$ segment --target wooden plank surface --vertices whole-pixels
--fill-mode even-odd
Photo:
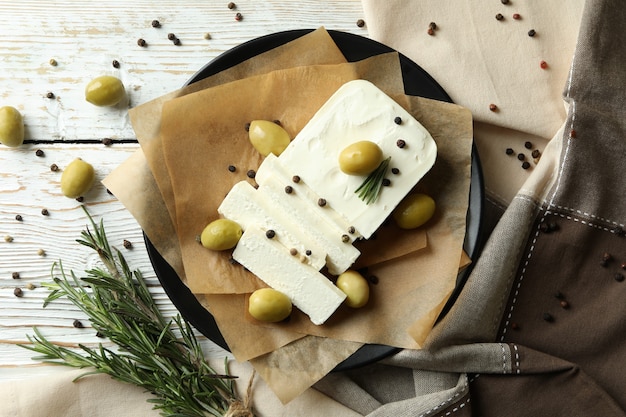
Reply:
[[[12,105],[24,114],[27,144],[13,150],[0,145],[0,381],[45,373],[46,369],[31,359],[33,353],[19,347],[35,325],[52,340],[72,346],[80,343],[93,344],[101,342],[83,315],[66,302],[55,302],[45,309],[41,306],[48,292],[40,283],[49,281],[52,264],[62,258],[65,268],[79,272],[98,263],[95,253],[74,243],[87,223],[80,203],[61,194],[59,184],[61,172],[49,169],[52,164],[63,167],[76,157],[82,157],[96,167],[98,179],[103,178],[139,147],[136,143],[116,143],[108,147],[97,142],[104,138],[134,140],[134,134],[127,116],[127,106],[100,109],[84,101],[84,86],[94,77],[105,74],[118,76],[126,85],[131,107],[140,104],[178,88],[207,62],[236,45],[256,37],[283,30],[324,27],[367,36],[367,28],[358,28],[355,22],[363,16],[360,0],[238,1],[235,9],[229,9],[226,1],[204,0],[184,1],[133,1],[107,0],[98,2],[29,0],[0,3],[0,106]],[[96,218],[103,218],[113,243],[122,249],[132,267],[142,271],[160,308],[168,317],[178,313],[161,288],[149,261],[138,224],[117,200],[99,183],[85,198],[84,203]],[[228,353],[201,336],[202,344],[209,356],[222,357]],[[182,42],[175,46],[166,36],[173,32]],[[123,249],[122,242],[126,239],[133,243],[132,249]],[[148,46],[143,48],[137,45],[138,38],[144,38]],[[14,296],[15,287],[22,287],[23,297]],[[81,320],[85,328],[73,327],[74,320]],[[160,28],[151,27],[154,19],[162,23]],[[236,12],[244,15],[241,21],[235,21]],[[120,62],[119,68],[113,68],[112,60]],[[43,156],[36,156],[37,149],[43,150]]]

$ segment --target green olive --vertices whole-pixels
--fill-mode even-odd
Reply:
[[[218,219],[208,224],[201,233],[201,242],[204,247],[209,249],[218,251],[230,249],[236,246],[243,233],[240,225],[233,221],[228,219]]]
[[[61,178],[61,190],[64,195],[70,198],[76,198],[81,196],[91,189],[95,178],[95,172],[92,165],[79,158],[76,158],[64,169]]]
[[[379,165],[382,159],[383,155],[382,151],[378,145],[370,141],[360,141],[351,144],[342,150],[339,156],[339,166],[342,172],[351,175],[367,175],[376,169]]]
[[[292,308],[292,304],[289,298],[283,293],[271,288],[264,288],[257,290],[250,295],[248,303],[248,310],[251,316],[260,321],[271,322],[279,322],[285,319],[291,314]]]
[[[125,91],[124,86],[120,79],[113,76],[104,75],[96,78],[89,82],[85,89],[85,99],[89,102],[97,106],[116,106],[125,96]]]
[[[289,144],[291,140],[289,135],[284,128],[274,122],[263,120],[256,120],[251,122],[248,133],[250,142],[258,152],[264,156],[268,155],[271,153],[278,156],[282,153]]]
[[[398,226],[403,229],[413,229],[423,225],[433,216],[436,208],[435,202],[429,195],[417,193],[419,194],[411,194],[404,198],[392,213],[392,215]]]
[[[9,147],[17,147],[23,144],[24,137],[24,129],[23,118],[20,112],[12,106],[5,106],[0,109],[0,143]]]
[[[345,304],[353,308],[359,308],[365,306],[369,299],[369,285],[366,279],[358,272],[354,270],[348,270],[338,276],[336,284],[339,289],[346,294]]]

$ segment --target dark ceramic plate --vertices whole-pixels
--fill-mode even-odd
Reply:
[[[147,238],[145,238],[147,249],[156,274],[170,299],[180,312],[194,327],[211,340],[223,348],[229,349],[212,315],[202,307],[190,290],[184,285],[170,265],[165,261]],[[186,84],[191,84],[231,67],[243,61],[293,40],[312,31],[307,29],[275,33],[246,42],[222,54],[198,71]],[[467,218],[467,230],[464,247],[470,257],[475,260],[480,250],[481,243],[481,217],[483,206],[483,185],[481,167],[475,148],[472,162],[470,200]],[[451,102],[450,98],[440,85],[425,71],[405,56],[400,55],[401,65],[406,94]],[[328,31],[348,61],[356,61],[380,54],[394,51],[382,44],[363,37],[343,32]],[[336,367],[335,371],[346,370],[372,363],[400,351],[396,348],[382,345],[369,344],[364,346]],[[458,276],[456,290],[444,309],[443,315],[448,311],[463,285],[469,273],[468,268]]]

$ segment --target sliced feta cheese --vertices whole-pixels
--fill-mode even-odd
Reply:
[[[300,226],[287,217],[277,215],[275,210],[264,194],[257,191],[252,185],[244,180],[234,185],[218,208],[218,212],[225,217],[238,223],[244,231],[251,227],[257,227],[265,232],[272,229],[275,233],[274,239],[289,248],[294,248],[298,251],[301,261],[309,263],[314,268],[319,271],[326,265],[326,251],[308,236]],[[311,252],[307,256],[307,251]]]
[[[264,184],[268,176],[273,176],[280,181],[286,186],[292,187],[294,191],[293,193],[296,197],[307,201],[310,206],[314,208],[321,197],[310,188],[300,177],[298,181],[293,180],[294,177],[299,177],[297,172],[289,172],[280,162],[280,158],[273,154],[269,154],[258,169],[256,173],[255,180],[258,184]],[[317,211],[331,226],[337,228],[339,234],[348,236],[351,243],[361,237],[361,236],[342,214],[333,209]]]
[[[356,260],[360,254],[359,250],[352,246],[349,240],[342,240],[345,233],[335,227],[330,226],[321,215],[320,211],[331,209],[330,207],[321,207],[317,204],[313,205],[292,195],[285,193],[283,184],[270,174],[256,191],[265,195],[274,208],[272,216],[291,218],[314,242],[325,249],[327,254],[327,267],[331,274],[338,275],[348,269]]]
[[[344,84],[318,111],[279,157],[280,164],[289,172],[297,172],[305,184],[328,202],[329,206],[346,218],[348,223],[356,228],[361,235],[368,239],[378,228],[402,199],[428,171],[434,164],[437,151],[435,142],[427,130],[403,108],[370,82],[363,80],[356,80]],[[350,144],[363,140],[373,141],[382,149],[384,158],[391,156],[390,168],[399,168],[399,175],[387,174],[392,184],[383,188],[378,199],[369,205],[362,201],[354,191],[364,182],[365,176],[348,175],[339,170],[338,157],[341,151]],[[398,140],[404,141],[404,146],[398,146]]]
[[[341,304],[345,298],[345,294],[332,283],[322,274],[310,266],[301,262],[289,253],[289,249],[285,247],[275,240],[267,238],[261,229],[254,227],[249,227],[243,234],[233,254],[233,258],[253,273],[271,287],[285,294],[297,308],[309,316],[312,322],[317,325],[323,324]]]

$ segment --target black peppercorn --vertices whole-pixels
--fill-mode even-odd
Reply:
[[[178,46],[181,45],[181,42],[179,38],[174,38],[176,39],[172,39],[174,40],[172,41],[174,45]]]
[[[400,139],[398,139],[396,143],[397,147],[402,149],[403,148],[406,146],[406,142],[404,140]]]
[[[391,185],[391,181],[389,179],[385,178],[382,181],[382,185],[385,186],[389,186]]]
[[[234,2],[229,2],[227,6],[228,8],[232,10],[233,9],[237,6],[236,5]]]
[[[619,282],[625,281],[624,280],[625,278],[623,274],[619,273],[615,273],[614,275],[614,279]]]
[[[534,37],[536,33],[537,32],[533,29],[532,29],[528,31],[528,36],[530,37]]]
[[[103,138],[102,140],[102,144],[105,146],[109,146],[113,144],[113,140],[110,138]]]
[[[12,279],[20,279],[20,275],[19,272],[13,272],[12,275]]]
[[[350,237],[346,234],[343,234],[341,238],[343,243],[348,243],[350,241]]]
[[[318,204],[321,208],[322,207],[326,206],[327,202],[324,198],[320,198],[319,200],[318,198]]]
[[[112,66],[115,68],[120,68],[120,64],[118,60],[113,60],[112,62]]]
[[[394,123],[398,125],[402,124],[402,118],[398,116],[394,118]]]
[[[530,163],[528,161],[524,161],[521,166],[522,169],[526,170],[530,168]]]
[[[291,248],[289,251],[290,255],[295,256],[299,253],[298,252],[296,248]]]
[[[306,250],[305,253],[307,256],[311,256],[312,252],[311,250]]]
[[[24,220],[23,219],[23,217],[19,214],[18,213],[15,217],[15,220],[20,221]]]
[[[507,148],[505,151],[507,155],[512,155],[514,154],[514,150],[511,148]]]
[[[176,35],[173,33],[168,33],[167,36],[168,40],[172,41],[176,39]]]
[[[247,176],[252,179],[254,179],[256,175],[256,172],[253,170],[248,170],[247,172]]]
[[[538,150],[536,149],[532,151],[531,156],[534,158],[539,158],[541,156],[541,152]]]
[[[49,215],[49,211],[48,210],[44,208],[44,209],[41,210],[41,214],[45,216],[48,216]]]
[[[509,3],[509,0],[501,0],[501,3],[506,5],[507,4]]]
[[[35,155],[39,157],[43,157],[44,155],[44,151],[40,149],[37,149],[35,153]]]
[[[527,149],[532,149],[533,145],[532,144],[530,141],[526,141],[524,144],[524,147]]]
[[[504,17],[501,13],[498,13],[498,15],[497,13],[495,17],[497,21],[498,19],[499,21],[504,19]]]
[[[75,200],[80,203],[82,203],[84,201],[84,197],[82,196],[80,196],[75,199]]]
[[[525,159],[525,155],[522,153],[520,153],[517,155],[517,159],[521,161],[524,161]]]
[[[249,123],[245,123],[244,127],[247,132],[249,131],[251,124],[252,123],[247,122]]]
[[[554,321],[554,317],[549,313],[543,313],[542,317],[544,321],[548,322],[552,322]]]
[[[399,169],[394,167],[394,168],[391,169],[392,174],[397,175],[401,172],[400,171]]]
[[[147,46],[147,42],[142,38],[139,38],[137,41],[137,45],[141,47],[145,47]]]
[[[240,13],[236,13],[235,18],[236,21],[241,21],[243,19],[243,15]]]
[[[493,112],[496,112],[498,109],[497,105],[492,103],[492,104],[489,105],[489,110]]]
[[[275,236],[275,231],[271,229],[270,229],[266,231],[266,237],[270,239],[274,238]]]
[[[288,185],[287,187],[286,185],[284,189],[285,193],[289,194],[293,193],[293,187],[292,187]]]
[[[353,234],[357,231],[356,230],[354,226],[350,226],[348,229],[348,233]]]
[[[157,20],[152,20],[151,25],[152,27],[157,28],[161,27],[161,25],[159,21]]]
[[[132,244],[131,242],[127,240],[123,240],[123,246],[127,249],[128,249],[132,248]]]
[[[55,97],[54,93],[50,92],[47,92],[46,97],[49,99],[53,99]]]
[[[53,164],[50,165],[50,170],[54,172],[58,171],[59,168],[58,165],[53,163]]]
[[[434,22],[430,22],[429,24],[429,28],[433,30],[437,30],[437,24]]]
[[[371,284],[376,285],[379,283],[379,279],[378,277],[374,275],[370,275],[369,277],[368,275],[368,280]]]
[[[76,319],[76,320],[73,321],[73,327],[78,328],[83,328],[84,326],[81,321],[80,321]]]
[[[236,167],[234,165],[230,165],[229,164],[228,169],[230,172],[234,172],[236,171]]]
[[[23,292],[21,288],[20,289],[19,287],[14,289],[14,295],[17,297],[21,297],[23,296]]]
[[[360,27],[361,28],[365,26],[365,21],[362,19],[358,19],[356,22],[357,27]]]
[[[298,183],[302,180],[301,179],[298,175],[294,175],[292,178],[292,182],[297,183]]]

